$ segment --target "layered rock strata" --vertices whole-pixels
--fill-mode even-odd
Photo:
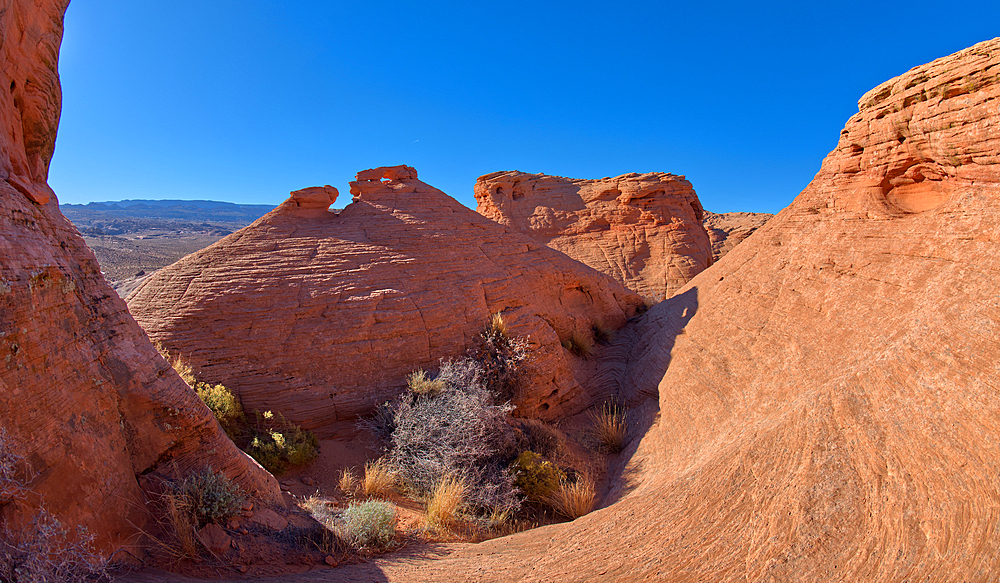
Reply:
[[[648,298],[659,300],[670,295],[712,263],[712,247],[702,223],[704,211],[691,184],[684,177],[665,173],[629,174],[597,180],[574,179],[513,171],[483,175],[476,181],[475,194],[479,213],[505,226],[511,227],[616,279],[634,291]]]
[[[87,526],[104,552],[135,544],[148,517],[145,496],[136,477],[148,473],[182,474],[209,465],[231,476],[252,493],[276,500],[279,493],[276,481],[230,442],[201,401],[158,354],[101,275],[96,261],[75,228],[59,213],[56,198],[46,182],[59,117],[61,96],[56,67],[66,0],[12,1],[0,10],[2,85],[0,100],[0,276],[0,427],[8,434],[10,451],[25,458],[15,477],[28,488],[14,496],[0,496],[0,521],[14,529],[31,518],[41,504],[69,527]]]
[[[703,223],[710,240],[714,264],[716,262],[766,223],[774,215],[767,213],[737,212],[723,213],[713,213],[705,210]]]
[[[279,411],[291,420],[327,436],[353,426],[356,418],[396,395],[405,385],[405,376],[416,369],[435,369],[440,359],[457,356],[473,346],[490,314],[501,312],[512,333],[530,337],[533,348],[531,381],[516,401],[517,414],[548,419],[576,412],[589,403],[589,392],[575,378],[584,365],[560,344],[575,334],[589,336],[595,322],[619,328],[642,301],[617,282],[512,230],[485,219],[440,191],[421,182],[412,168],[400,166],[361,171],[351,186],[354,201],[338,213],[328,210],[338,193],[330,186],[298,190],[275,210],[248,227],[157,272],[126,299],[134,316],[154,340],[191,362],[204,378],[230,386],[248,408]]]

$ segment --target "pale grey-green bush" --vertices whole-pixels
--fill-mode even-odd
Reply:
[[[369,500],[362,502],[352,502],[341,515],[342,527],[341,536],[357,549],[381,550],[388,546],[392,541],[395,535],[396,509],[392,503],[381,500]]]

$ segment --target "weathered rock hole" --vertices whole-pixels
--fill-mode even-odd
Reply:
[[[12,94],[16,87],[16,81],[14,81],[12,80],[10,84],[10,91]]]

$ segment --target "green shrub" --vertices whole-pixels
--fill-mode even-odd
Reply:
[[[272,474],[280,474],[292,466],[306,465],[318,456],[318,441],[315,434],[289,422],[279,413],[267,411],[263,413],[254,412],[254,423],[248,427],[252,436],[245,451]]]
[[[344,512],[341,517],[343,525],[343,537],[351,543],[357,549],[367,548],[376,550],[386,548],[392,541],[395,533],[396,515],[396,509],[392,503],[380,500],[369,500],[364,502],[352,502]]]
[[[216,472],[209,466],[200,472],[189,476],[176,486],[177,493],[186,498],[195,517],[200,525],[210,522],[221,522],[237,513],[246,499],[239,487],[222,473]]]
[[[209,408],[232,440],[238,433],[246,422],[246,416],[240,402],[227,387],[221,384],[213,385],[197,381],[192,385],[200,398]]]
[[[511,469],[515,476],[514,484],[532,501],[539,502],[544,500],[559,488],[561,481],[565,479],[565,474],[554,464],[547,460],[543,460],[540,454],[530,451],[526,451],[521,453],[512,465]]]

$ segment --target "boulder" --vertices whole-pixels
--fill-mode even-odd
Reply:
[[[712,248],[703,224],[703,209],[690,182],[683,177],[665,173],[629,174],[597,180],[574,179],[508,170],[481,176],[475,186],[478,213],[523,233],[543,244],[560,251],[616,279],[635,292],[657,301],[669,296],[712,263]]]
[[[561,346],[575,333],[590,338],[595,322],[617,329],[634,313],[643,300],[616,281],[513,230],[482,217],[440,191],[418,180],[414,168],[399,166],[362,171],[351,185],[354,201],[338,212],[300,203],[305,191],[315,201],[318,189],[301,190],[259,221],[155,273],[127,298],[131,312],[152,339],[189,361],[204,379],[229,386],[249,409],[278,411],[292,421],[326,436],[353,428],[357,419],[405,388],[407,375],[417,369],[434,370],[441,359],[459,356],[474,345],[490,314],[501,313],[512,334],[530,337],[533,353],[529,383],[515,401],[517,414],[550,419],[577,412],[589,404],[597,387],[587,387],[590,365]],[[336,191],[324,186],[324,195]]]
[[[101,275],[96,260],[74,227],[61,214],[54,194],[45,182],[53,150],[61,98],[56,67],[66,0],[8,1],[0,12],[2,88],[0,99],[0,307],[0,427],[8,433],[10,450],[28,461],[18,478],[27,482],[28,495],[0,504],[0,520],[13,528],[31,519],[41,504],[65,525],[87,527],[102,552],[134,545],[149,517],[137,475],[182,475],[209,465],[235,479],[252,494],[274,499],[279,495],[276,481],[230,442],[205,406],[159,355]]]

